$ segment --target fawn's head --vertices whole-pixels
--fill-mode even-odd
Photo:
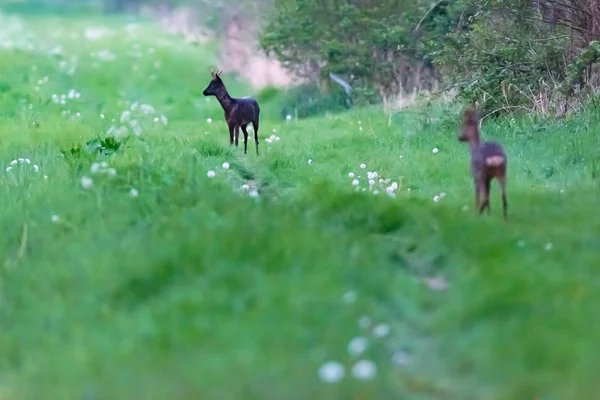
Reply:
[[[224,86],[223,82],[220,77],[222,71],[218,72],[215,72],[214,69],[211,73],[212,79],[207,88],[203,91],[203,95],[205,96],[216,95],[218,90]]]
[[[461,135],[459,135],[458,140],[462,142],[479,142],[479,115],[475,107],[476,106],[472,106],[465,110],[462,131]]]

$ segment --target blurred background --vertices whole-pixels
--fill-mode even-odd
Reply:
[[[183,35],[189,44],[215,39],[219,42],[219,67],[228,73],[235,73],[258,89],[272,87],[292,89],[281,111],[284,116],[292,110],[301,117],[347,108],[352,105],[379,104],[394,108],[402,108],[417,101],[420,95],[436,94],[443,102],[458,95],[467,102],[478,101],[484,110],[496,114],[526,112],[559,115],[580,107],[585,99],[595,94],[598,83],[597,67],[600,56],[600,3],[595,0],[330,0],[3,0],[0,4],[8,11],[75,13],[84,12],[140,14],[160,21],[162,26],[174,34]]]

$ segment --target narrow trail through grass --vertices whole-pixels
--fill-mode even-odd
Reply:
[[[509,157],[509,223],[502,222],[498,187],[492,187],[492,216],[475,216],[467,147],[457,141],[458,109],[407,110],[390,116],[374,108],[297,121],[279,120],[278,95],[261,103],[260,156],[231,147],[221,108],[216,101],[201,94],[209,79],[215,48],[186,46],[179,38],[161,34],[151,22],[86,17],[19,16],[0,14],[0,180],[2,184],[0,295],[0,397],[8,399],[68,398],[153,399],[360,399],[592,399],[598,391],[596,350],[600,327],[594,321],[600,302],[600,217],[597,213],[600,165],[599,114],[594,108],[560,121],[512,120],[486,121],[482,135],[503,142]],[[105,141],[108,132],[128,141],[112,154],[86,150],[86,143],[98,137]],[[318,369],[332,359],[345,365],[345,379],[335,384],[320,381]],[[360,359],[374,362],[377,374],[366,381],[353,377],[353,366]],[[254,94],[244,83],[223,75],[232,96]],[[348,353],[349,341],[364,336],[369,344],[360,356]]]

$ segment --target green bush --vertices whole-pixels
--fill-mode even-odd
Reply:
[[[346,95],[342,88],[334,87],[327,91],[321,91],[316,84],[312,83],[295,87],[289,90],[284,94],[281,109],[281,117],[284,118],[288,115],[299,118],[303,118],[320,115],[330,112],[333,113],[342,111],[347,109]]]

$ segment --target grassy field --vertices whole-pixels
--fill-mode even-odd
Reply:
[[[413,109],[389,115],[376,108],[299,121],[280,121],[277,96],[262,100],[261,155],[230,147],[220,105],[200,94],[208,83],[215,53],[213,46],[194,47],[163,34],[149,22],[91,17],[0,16],[0,227],[0,399],[454,399],[592,399],[598,396],[600,326],[594,321],[600,308],[599,114],[596,108],[559,121],[513,120],[485,121],[482,135],[502,141],[509,155],[509,222],[502,222],[498,188],[493,186],[491,217],[475,216],[467,146],[456,141],[460,109]],[[345,377],[337,382],[324,382],[319,369],[333,360],[345,366]],[[115,152],[92,146],[87,141],[106,138],[109,131],[125,143]],[[257,94],[231,76],[222,77],[233,96]]]

